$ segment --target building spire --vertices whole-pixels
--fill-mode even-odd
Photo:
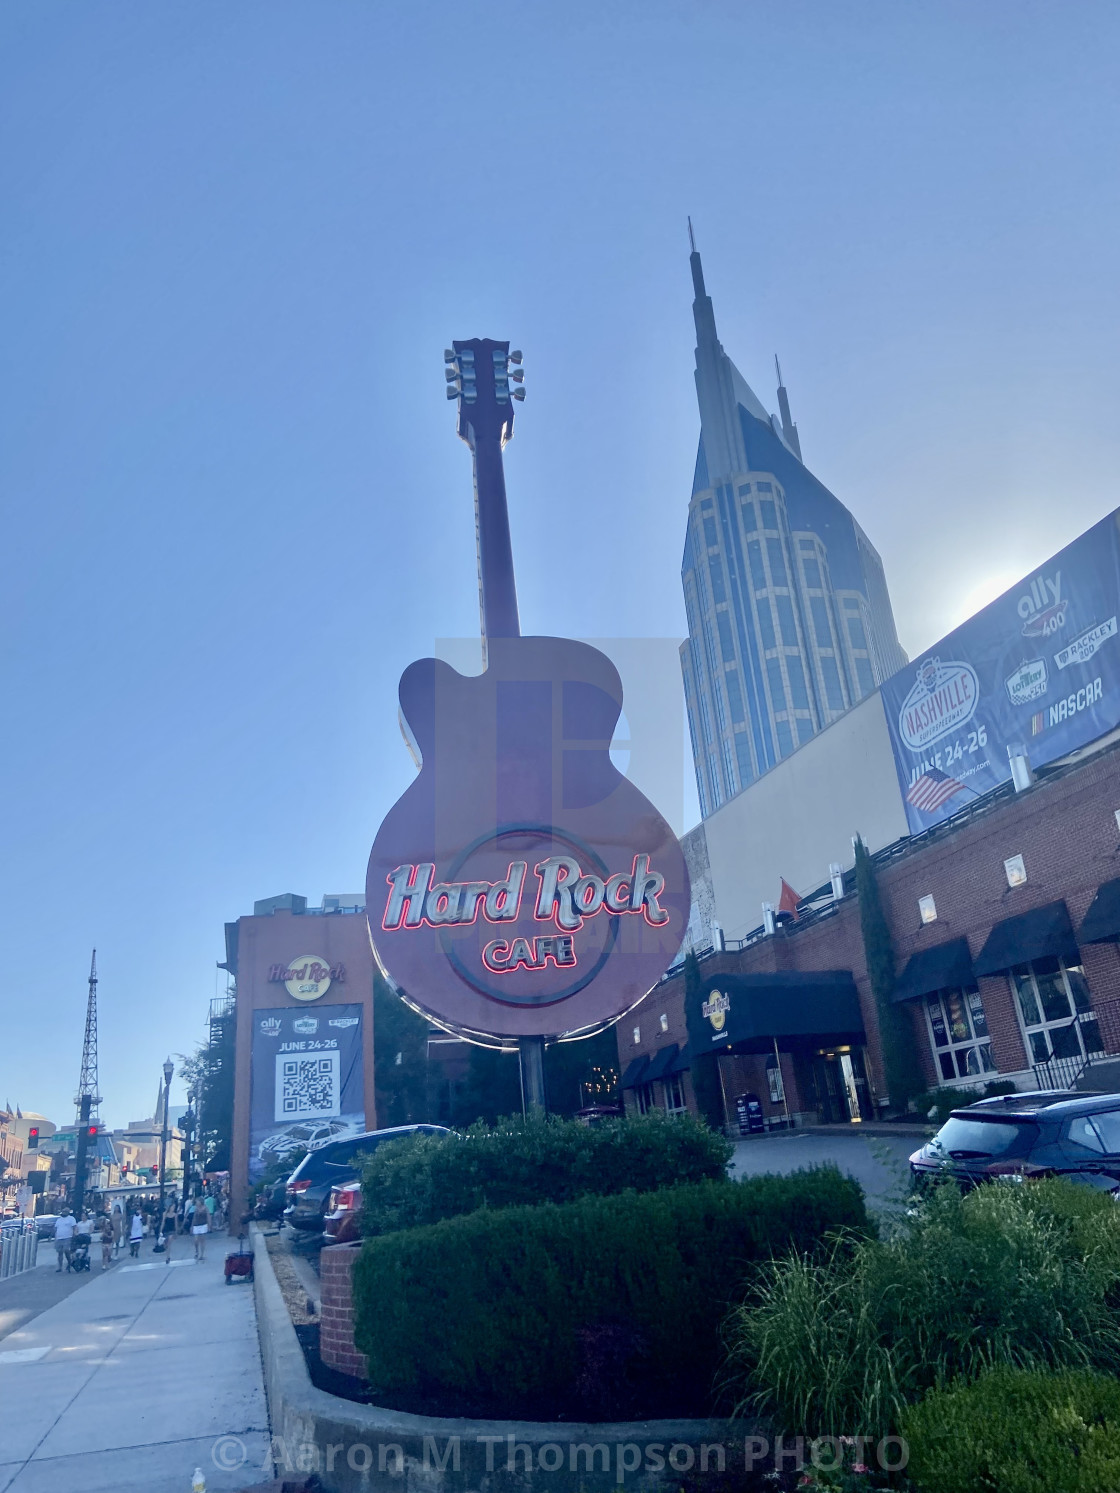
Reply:
[[[800,460],[802,460],[801,450],[797,428],[792,420],[787,390],[784,385],[777,353],[774,355],[778,386],[777,391],[782,427],[782,432],[787,444]]]
[[[689,216],[688,225],[690,248],[690,263],[694,292],[693,309],[698,345],[717,344],[713,305],[706,291],[700,254],[696,249],[694,231]]]

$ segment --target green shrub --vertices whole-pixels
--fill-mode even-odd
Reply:
[[[740,1182],[712,1181],[558,1205],[481,1210],[421,1228],[366,1239],[353,1276],[356,1340],[368,1359],[373,1390],[403,1408],[515,1418],[570,1416],[598,1419],[708,1413],[720,1359],[719,1324],[759,1264],[790,1248],[812,1252],[832,1230],[869,1231],[860,1187],[831,1167],[784,1177],[762,1176]]]
[[[766,1409],[790,1429],[817,1434],[880,1434],[894,1429],[905,1405],[936,1385],[998,1365],[1040,1369],[1120,1367],[1120,1324],[1112,1307],[1120,1250],[1120,1213],[1110,1196],[1053,1180],[1040,1184],[986,1186],[963,1196],[951,1184],[934,1189],[895,1238],[858,1244],[851,1253],[821,1260],[796,1255],[769,1268],[755,1296],[734,1314],[729,1330],[730,1370],[741,1404]]]
[[[982,1098],[994,1097],[1016,1092],[1016,1086],[1011,1080],[994,1080],[985,1084],[982,1089],[951,1087],[940,1087],[920,1095],[912,1101],[912,1107],[921,1117],[927,1117],[933,1111],[933,1120],[939,1125],[944,1124],[952,1110],[968,1107]]]
[[[592,1126],[556,1119],[510,1118],[491,1128],[480,1122],[461,1134],[413,1136],[384,1144],[367,1160],[363,1175],[363,1231],[369,1236],[433,1223],[486,1207],[497,1208],[543,1202],[565,1203],[586,1195],[608,1195],[628,1189],[644,1192],[677,1183],[724,1177],[733,1146],[693,1117],[652,1113],[646,1116],[608,1121]]]
[[[1120,1385],[1112,1378],[1088,1372],[1050,1373],[996,1369],[971,1382],[931,1393],[904,1413],[901,1429],[910,1447],[909,1474],[917,1493],[1097,1493],[1120,1489]]]

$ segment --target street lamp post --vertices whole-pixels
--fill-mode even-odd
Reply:
[[[184,1135],[183,1146],[183,1169],[182,1198],[185,1209],[189,1196],[189,1191],[192,1179],[192,1137],[195,1124],[195,1116],[190,1103],[194,1097],[193,1092],[188,1094],[188,1107],[180,1123]]]
[[[163,1114],[161,1138],[160,1168],[159,1215],[161,1223],[164,1213],[166,1174],[166,1151],[169,1135],[168,1124],[170,1086],[175,1067],[169,1057],[163,1065],[163,1071],[165,1083],[163,1102]]]

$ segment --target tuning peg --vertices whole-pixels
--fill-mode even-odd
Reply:
[[[523,382],[524,378],[524,370],[517,368],[515,368],[509,371],[508,377],[513,381],[517,383]]]
[[[515,400],[523,401],[525,398],[525,391],[524,387],[519,385],[511,390],[512,396]]]
[[[523,356],[521,350],[516,350],[509,353],[509,362],[515,365],[521,364],[523,360]]]
[[[449,383],[457,379],[459,375],[457,367],[449,367],[445,369],[445,377]]]
[[[457,386],[449,385],[446,389],[446,396],[449,401],[458,398],[460,392]]]
[[[450,363],[455,361],[456,355],[453,349],[445,349],[443,355],[445,363]]]

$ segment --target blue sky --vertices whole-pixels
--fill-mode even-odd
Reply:
[[[274,892],[359,889],[376,824],[412,773],[396,724],[396,679],[410,660],[478,627],[469,461],[442,393],[442,349],[453,336],[506,336],[525,349],[528,395],[507,464],[524,630],[656,638],[684,632],[679,555],[697,436],[685,214],[692,213],[723,344],[771,408],[773,353],[780,354],[808,465],[851,507],[883,555],[903,645],[914,653],[1118,503],[1118,13],[1112,4],[629,3],[410,4],[39,0],[0,10],[0,489],[4,504],[4,911],[11,972],[4,983],[0,1099],[71,1119],[90,946],[99,946],[103,1111],[110,1124],[149,1114],[163,1057],[201,1039],[225,922]]]

